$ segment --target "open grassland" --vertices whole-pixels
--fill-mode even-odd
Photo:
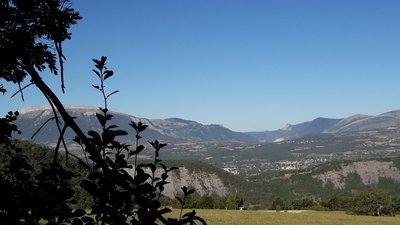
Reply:
[[[396,225],[400,224],[400,216],[394,217],[384,217],[364,216],[348,215],[342,212],[328,212],[306,211],[298,212],[294,213],[290,212],[260,211],[246,211],[224,210],[196,210],[197,215],[205,219],[209,225],[285,225]],[[170,216],[175,216],[175,214],[179,214],[179,210],[175,210]]]

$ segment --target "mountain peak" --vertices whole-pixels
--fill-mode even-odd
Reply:
[[[290,131],[292,129],[292,125],[291,125],[288,123],[287,122],[283,128],[281,128],[281,130],[286,131]]]

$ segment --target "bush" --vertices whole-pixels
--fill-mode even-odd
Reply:
[[[293,200],[291,205],[292,205],[294,210],[307,209],[309,209],[315,205],[317,204],[311,199],[305,198],[302,199],[294,200]]]
[[[355,196],[353,203],[353,208],[351,208],[351,212],[358,215],[362,215],[385,216],[394,216],[394,209],[392,203],[391,197],[386,193],[380,191],[374,190],[365,191],[361,192]]]

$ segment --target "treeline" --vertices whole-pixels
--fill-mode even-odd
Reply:
[[[286,201],[280,198],[276,198],[272,203],[270,209],[275,210],[305,210],[309,209],[314,210],[337,211],[345,211],[349,214],[376,216],[393,216],[400,213],[400,197],[394,197],[382,191],[375,189],[362,191],[351,197],[344,197],[335,194],[328,199],[320,201],[316,201],[310,198],[297,199],[290,201]]]
[[[242,196],[238,193],[232,193],[226,196],[210,195],[201,196],[197,194],[194,194],[187,197],[184,208],[193,209],[224,209],[237,210],[244,206],[245,203]],[[164,198],[163,203],[170,206],[174,208],[179,208],[181,203],[175,199]]]
[[[210,195],[201,196],[198,194],[193,194],[186,197],[185,202],[185,208],[200,209],[226,209],[237,210],[243,207],[249,209],[291,210],[308,210],[345,211],[350,214],[382,216],[392,216],[400,213],[400,197],[391,195],[383,191],[377,189],[363,190],[354,196],[343,196],[335,194],[323,200],[315,200],[315,198],[285,199],[281,196],[276,198],[271,202],[266,204],[258,205],[246,199],[248,197],[238,193],[232,193],[226,196]],[[30,170],[24,170],[24,176],[30,176],[29,182],[40,184],[39,176],[38,175],[54,157],[54,151],[39,145],[33,144],[27,141],[15,141],[14,144],[23,151],[18,153],[20,157],[26,160],[28,164],[34,167]],[[74,158],[69,158],[67,163],[64,158],[61,163],[66,165],[67,170],[76,175],[69,181],[69,185],[75,192],[75,200],[74,207],[81,208],[88,208],[94,203],[92,198],[79,184],[79,180],[88,175],[87,172]],[[9,161],[12,157],[6,154],[2,146],[0,144],[0,175],[4,177],[16,162]],[[181,208],[181,203],[176,199],[172,199],[165,197],[161,197],[161,203],[165,206],[169,206],[173,208]],[[180,165],[185,164],[183,160],[175,162],[169,162],[169,164]],[[21,183],[20,187],[30,187]],[[177,197],[184,198],[178,195]],[[198,165],[201,167],[205,165]]]

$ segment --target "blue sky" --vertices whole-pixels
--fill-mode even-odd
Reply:
[[[65,94],[60,94],[58,77],[46,75],[46,80],[59,94],[62,101],[68,105],[87,105],[102,106],[101,96],[90,86],[98,81],[91,71],[93,64],[90,59],[108,55],[108,68],[114,70],[115,75],[107,85],[108,90],[121,90],[110,99],[109,109],[148,118],[164,118],[177,117],[196,121],[206,124],[219,124],[236,131],[258,131],[279,129],[287,123],[294,124],[311,120],[317,117],[342,118],[358,113],[374,115],[400,108],[400,0],[346,0],[326,1],[314,0],[181,0],[123,1],[86,0],[74,1],[74,6],[84,18],[71,29],[72,39],[64,44],[64,52],[67,58],[65,68],[67,89]],[[18,98],[9,99],[16,86],[9,86],[9,92],[0,99],[0,112],[33,106],[46,104],[44,98],[32,87],[25,92],[25,103]]]

